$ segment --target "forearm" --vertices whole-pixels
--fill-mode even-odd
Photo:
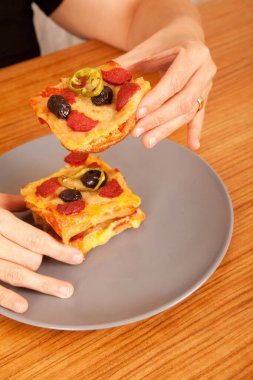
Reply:
[[[195,5],[189,0],[123,0],[119,1],[111,0],[64,0],[63,2],[51,16],[54,21],[64,28],[72,33],[82,37],[101,40],[123,50],[128,51],[143,43],[146,49],[142,46],[138,48],[139,51],[158,52],[170,46],[170,42],[175,40],[175,38],[199,39],[203,40],[203,32],[201,26],[199,13]]]
[[[175,34],[182,38],[187,37],[204,40],[204,36],[199,13],[195,5],[189,0],[158,0],[142,0],[136,8],[128,33],[127,50],[130,50],[144,41],[148,40],[151,38],[156,39],[158,43],[164,47],[168,47],[165,45],[168,38],[170,41],[170,36],[174,39]]]

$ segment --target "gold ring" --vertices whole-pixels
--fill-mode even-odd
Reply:
[[[202,96],[199,96],[197,100],[198,105],[199,107],[198,106],[198,111],[199,111],[203,108],[204,102],[204,100]]]

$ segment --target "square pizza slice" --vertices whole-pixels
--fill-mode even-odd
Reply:
[[[82,152],[71,152],[65,159],[67,166],[54,173],[50,176],[24,186],[21,191],[27,206],[33,212],[35,223],[54,236],[59,238],[66,244],[78,247],[85,254],[91,249],[106,242],[119,233],[128,228],[138,228],[145,218],[145,214],[139,208],[141,201],[127,185],[124,178],[118,169],[112,169],[99,157],[92,156]]]
[[[36,115],[41,123],[46,123],[65,148],[71,151],[99,152],[104,150],[125,138],[133,128],[136,122],[136,111],[139,104],[143,97],[150,89],[150,83],[141,77],[133,79],[131,72],[123,68],[114,61],[110,61],[104,65],[96,68],[85,68],[78,71],[70,78],[63,78],[60,83],[54,86],[45,88],[38,96],[31,98],[31,104]]]

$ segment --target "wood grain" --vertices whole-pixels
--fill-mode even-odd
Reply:
[[[1,380],[50,379],[108,379],[112,380],[127,379],[170,379],[174,380],[215,379],[253,379],[253,288],[252,284],[253,258],[252,228],[253,224],[253,100],[253,35],[253,4],[251,0],[209,0],[200,5],[208,44],[219,69],[208,105],[200,155],[208,161],[221,176],[230,192],[234,206],[235,218],[233,238],[228,252],[220,267],[203,287],[186,300],[168,311],[141,322],[109,330],[89,332],[69,332],[51,331],[24,325],[1,316],[0,344],[0,376]],[[1,95],[0,153],[4,152],[24,142],[48,133],[47,129],[39,126],[28,105],[28,98],[49,83],[55,83],[59,77],[67,74],[84,65],[101,63],[119,54],[118,50],[93,41],[54,54],[16,65],[1,71]],[[185,128],[171,136],[174,141],[185,144]]]

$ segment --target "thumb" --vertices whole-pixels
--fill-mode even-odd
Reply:
[[[15,195],[0,193],[0,208],[3,208],[10,211],[22,211],[26,210],[26,207],[25,202],[22,196],[20,195]]]
[[[179,52],[177,48],[172,48],[159,53],[152,56],[145,56],[142,58],[132,56],[128,58],[128,53],[119,57],[115,61],[124,67],[132,71],[153,72],[164,70],[166,71],[171,64],[174,60]]]

